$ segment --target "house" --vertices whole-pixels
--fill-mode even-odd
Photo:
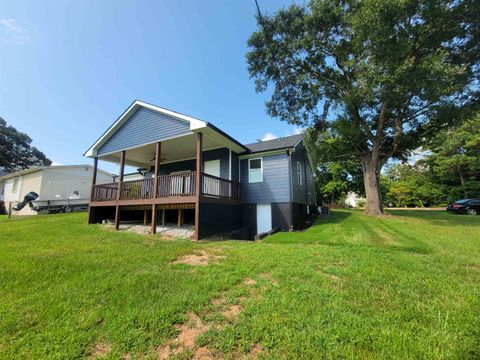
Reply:
[[[0,215],[6,214],[6,211],[4,203],[4,189],[5,181],[1,180],[2,177],[7,174],[7,173],[0,169]]]
[[[8,210],[10,206],[14,207],[23,201],[26,194],[33,191],[39,195],[38,200],[51,200],[84,199],[88,200],[90,197],[93,169],[91,165],[61,165],[53,166],[36,167],[5,175],[0,177],[0,184],[3,184],[3,198],[4,206]],[[112,181],[112,175],[102,170],[97,170],[97,179],[99,183],[108,183]],[[21,210],[13,212],[17,215],[34,215],[38,213],[29,206],[24,206]]]
[[[346,196],[345,200],[345,204],[347,207],[351,207],[355,208],[356,207],[360,207],[361,204],[365,202],[365,198],[361,197],[359,194],[352,191],[349,191]]]
[[[244,145],[212,124],[186,115],[140,101],[134,101],[125,111],[86,152],[85,156],[94,159],[95,170],[99,160],[120,163],[120,174],[116,182],[101,185],[94,183],[89,209],[89,223],[98,223],[108,219],[114,219],[116,230],[122,221],[143,221],[151,224],[151,232],[155,234],[158,223],[178,222],[178,226],[187,223],[195,227],[194,238],[199,239],[221,233],[225,234],[240,229],[251,229],[248,237],[277,228],[285,231],[303,227],[307,217],[316,207],[312,167],[303,140],[303,134],[273,140]],[[126,181],[124,174],[125,164],[143,169],[144,175],[142,179]]]

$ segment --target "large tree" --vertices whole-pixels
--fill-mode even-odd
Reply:
[[[480,2],[475,0],[313,0],[307,5],[293,5],[270,16],[258,16],[259,29],[249,39],[250,50],[247,56],[249,72],[255,78],[257,91],[272,91],[272,97],[267,103],[268,114],[291,123],[312,126],[318,129],[334,126],[349,143],[349,148],[354,151],[362,167],[367,200],[366,213],[383,214],[379,180],[382,167],[391,158],[403,159],[424,140],[425,136],[449,122],[458,115],[457,108],[464,108],[478,100],[479,50],[480,43],[479,26]]]
[[[11,126],[7,126],[6,121],[0,117],[0,170],[7,172],[13,172],[29,168],[33,166],[47,166],[51,164],[51,161],[40,151],[31,145],[32,139],[27,134],[20,132]]]

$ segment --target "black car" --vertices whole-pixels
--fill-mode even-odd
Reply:
[[[455,202],[451,204],[448,204],[446,210],[461,214],[475,215],[480,214],[480,199],[463,199]]]

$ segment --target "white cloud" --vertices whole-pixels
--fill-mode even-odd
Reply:
[[[304,132],[306,128],[298,127],[300,126],[295,126],[288,134],[287,132],[287,136],[296,135],[302,134]]]
[[[1,32],[0,33],[3,38],[8,42],[15,44],[22,44],[28,41],[30,37],[28,29],[24,28],[17,24],[16,20],[12,19],[0,19],[0,28]]]
[[[278,138],[278,136],[272,133],[267,132],[267,133],[264,134],[260,140],[262,141],[266,141],[276,139]]]
[[[407,160],[408,164],[413,165],[418,161],[423,159],[427,156],[431,154],[431,151],[427,150],[425,150],[421,147],[419,147],[412,151],[412,152]]]
[[[54,166],[64,165],[62,163],[54,161],[53,160],[51,165]]]

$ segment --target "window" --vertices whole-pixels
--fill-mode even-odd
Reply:
[[[303,185],[303,176],[302,165],[298,160],[297,163],[297,181],[299,185]]]
[[[13,180],[12,193],[16,193],[18,189],[18,185],[19,179],[17,178]]]
[[[257,158],[255,159],[249,159],[249,182],[251,183],[258,182],[262,182],[263,180],[263,169],[262,158]]]

